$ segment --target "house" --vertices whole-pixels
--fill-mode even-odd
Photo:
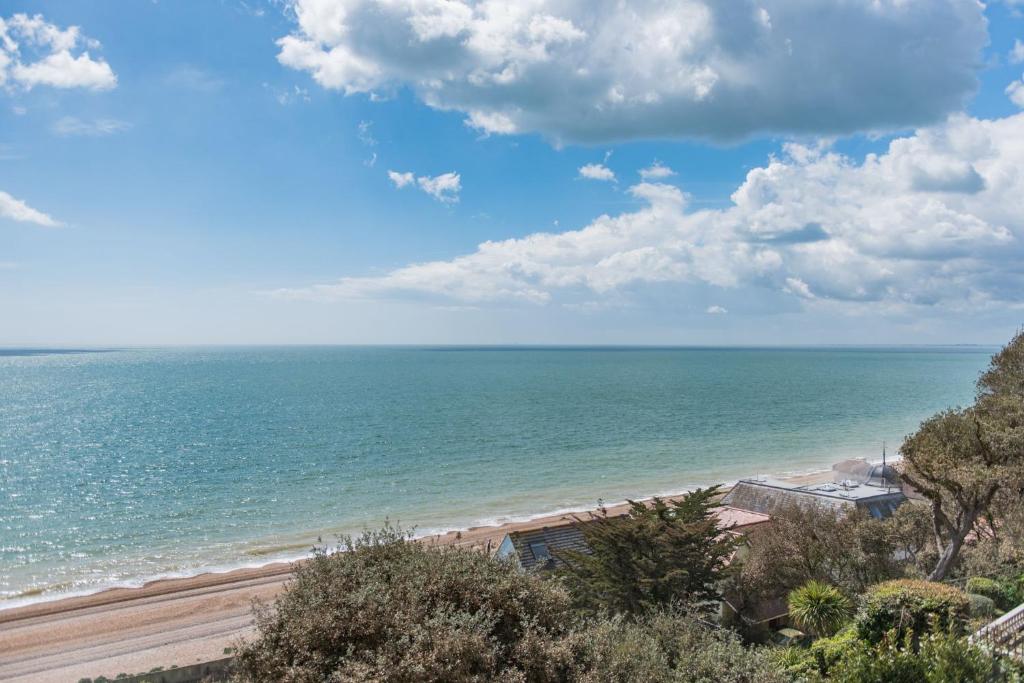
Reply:
[[[744,510],[766,514],[770,514],[781,506],[792,504],[807,506],[813,505],[843,513],[857,509],[864,510],[873,517],[880,519],[889,517],[907,498],[900,486],[894,482],[890,486],[886,477],[876,476],[877,471],[872,469],[863,480],[848,478],[846,470],[834,470],[842,478],[838,481],[804,484],[768,477],[740,480],[723,499],[723,504]]]
[[[567,516],[557,524],[534,529],[507,532],[495,553],[495,557],[501,559],[508,558],[522,571],[534,571],[552,569],[560,565],[559,552],[572,551],[585,553],[589,551],[580,526],[589,523],[587,519],[579,520]],[[770,521],[769,514],[723,506],[715,509],[719,527],[728,533],[741,535],[753,527]]]

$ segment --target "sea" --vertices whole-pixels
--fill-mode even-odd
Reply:
[[[161,579],[304,557],[315,544],[336,545],[341,537],[392,522],[419,535],[517,520],[766,474],[793,474],[826,468],[839,459],[897,454],[902,438],[939,409],[971,402],[976,378],[995,349],[978,347],[812,348],[234,347],[82,350],[0,349],[0,608]]]

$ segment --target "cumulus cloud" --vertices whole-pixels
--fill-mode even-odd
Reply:
[[[583,166],[578,169],[579,177],[587,179],[606,181],[617,181],[613,171],[604,165],[599,163],[591,163]]]
[[[1019,107],[1024,108],[1024,75],[1022,78],[1014,81],[1009,84],[1005,90],[1005,93],[1012,102]]]
[[[1016,64],[1024,63],[1024,44],[1020,39],[1015,39],[1014,44],[1009,54],[1009,63]]]
[[[646,181],[627,190],[640,206],[617,215],[602,215],[578,230],[536,233],[522,238],[483,242],[474,252],[446,260],[412,264],[375,277],[348,277],[336,282],[279,291],[279,296],[328,300],[403,297],[428,297],[473,304],[486,301],[561,303],[580,297],[624,297],[646,285],[697,283],[714,288],[756,287],[787,294],[807,305],[975,308],[991,303],[1024,303],[1024,172],[1024,113],[1002,119],[981,120],[958,115],[941,124],[892,141],[884,154],[871,154],[859,163],[824,146],[787,145],[783,154],[750,171],[725,208],[693,210],[680,188]]]
[[[667,178],[676,175],[675,171],[669,167],[662,164],[658,161],[654,161],[649,167],[640,170],[639,174],[643,180],[658,180]]]
[[[53,127],[54,133],[61,136],[86,136],[95,137],[111,135],[129,128],[131,124],[116,119],[102,118],[89,121],[70,116],[66,116],[56,121]]]
[[[0,191],[0,217],[22,222],[27,222],[46,227],[58,227],[63,224],[44,213],[33,208],[23,201],[15,198],[6,192]]]
[[[87,48],[95,50],[101,46],[97,41],[84,37],[76,25],[63,29],[48,22],[40,15],[30,16],[18,13],[6,19],[0,16],[0,85],[11,84],[28,89],[42,85],[60,88],[82,88],[92,90],[109,90],[117,85],[116,76],[106,60],[92,58]]]
[[[453,203],[458,202],[461,189],[461,178],[458,173],[450,172],[431,177],[426,175],[417,177],[411,172],[397,172],[390,169],[387,173],[389,178],[396,187],[400,189],[414,184],[422,190],[442,203]]]
[[[717,305],[712,305],[707,308],[706,311],[707,314],[715,315],[719,315],[728,313],[727,309],[721,306]]]
[[[498,0],[293,0],[295,30],[277,41],[282,65],[308,72],[321,86],[351,95],[386,93],[408,85],[429,107],[462,112],[468,124],[488,134],[539,132],[558,142],[593,142],[660,137],[740,138],[761,132],[830,134],[905,127],[935,122],[957,109],[976,87],[976,72],[988,34],[982,5],[975,0],[854,0],[810,5],[799,0],[694,0],[617,2],[586,0],[536,0],[516,4]]]

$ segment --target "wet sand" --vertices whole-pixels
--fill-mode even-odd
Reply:
[[[0,680],[25,682],[72,681],[102,675],[112,679],[119,673],[140,673],[158,667],[181,666],[225,657],[225,649],[252,633],[252,600],[270,601],[282,588],[293,570],[290,563],[275,563],[260,567],[149,582],[141,588],[120,588],[0,611]],[[429,544],[466,546],[484,551],[496,549],[506,533],[563,523],[574,515],[559,514],[498,526],[480,527],[419,539]],[[829,472],[790,478],[801,483],[821,481]],[[623,513],[626,505],[608,507],[609,514]]]

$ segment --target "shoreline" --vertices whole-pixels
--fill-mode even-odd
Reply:
[[[306,560],[312,555],[312,548],[301,555],[269,558],[264,562],[249,562],[227,567],[205,567],[184,575],[160,575],[123,585],[112,585],[75,593],[55,593],[0,599],[0,626],[15,621],[116,604],[142,598],[152,598],[172,595],[178,592],[215,588],[239,582],[277,577],[286,577],[292,573],[295,564]],[[413,540],[432,544],[495,549],[507,532],[533,529],[564,521],[572,516],[590,514],[598,509],[597,505],[565,507],[546,512],[516,517],[493,524],[478,524],[414,534]],[[773,475],[790,481],[813,482],[832,471],[827,468],[817,468],[795,473]],[[680,491],[666,491],[633,498],[638,501],[647,501],[653,498],[675,498],[693,490],[696,486]],[[624,511],[628,504],[627,500],[604,504],[610,512]],[[727,492],[738,480],[718,484]],[[337,550],[328,546],[329,553]]]

